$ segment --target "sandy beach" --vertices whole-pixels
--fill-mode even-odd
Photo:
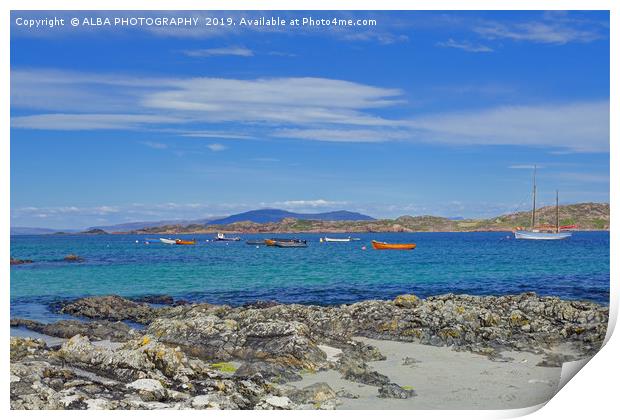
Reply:
[[[395,382],[414,389],[417,396],[410,399],[387,399],[377,397],[377,387],[356,383],[342,379],[337,371],[327,371],[304,375],[303,380],[293,384],[298,388],[318,382],[326,382],[335,390],[344,390],[354,398],[341,398],[342,403],[337,409],[505,409],[529,407],[548,401],[556,392],[562,368],[536,366],[543,360],[542,356],[527,352],[505,352],[501,355],[514,360],[506,361],[492,361],[487,357],[467,352],[458,352],[448,348],[384,340],[376,340],[357,337],[358,339],[379,349],[387,359],[368,363],[372,368],[389,377]]]

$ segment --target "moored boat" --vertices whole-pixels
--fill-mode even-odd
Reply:
[[[176,239],[175,241],[176,245],[194,245],[196,244],[196,240],[188,240]]]
[[[263,240],[247,240],[246,243],[248,245],[265,245],[265,241]]]
[[[159,238],[160,242],[164,243],[165,244],[173,245],[176,244],[176,240],[171,239],[167,238]]]
[[[408,243],[399,243],[393,244],[372,240],[372,245],[374,249],[379,250],[411,250],[415,248],[416,244],[412,243],[406,244]]]
[[[217,233],[216,238],[215,236],[214,240],[219,241],[239,241],[242,239],[239,237],[227,237],[223,234],[221,233]]]
[[[349,238],[335,238],[323,237],[325,238],[320,238],[320,241],[323,242],[348,242],[352,241],[352,238],[348,237]]]
[[[305,248],[308,246],[306,242],[299,242],[289,241],[283,242],[275,241],[274,244],[275,247],[284,248]]]
[[[266,239],[264,240],[264,244],[268,246],[276,246],[276,243],[299,243],[306,244],[307,242],[306,240],[293,238],[269,238],[271,239]]]
[[[556,207],[555,211],[556,221],[555,226],[536,226],[536,167],[534,165],[532,198],[533,201],[531,219],[531,225],[530,229],[515,228],[514,235],[515,239],[526,240],[561,240],[569,238],[572,236],[572,232],[562,231],[563,228],[568,229],[572,229],[576,227],[575,225],[565,226],[560,227],[559,216],[559,193],[556,189]]]

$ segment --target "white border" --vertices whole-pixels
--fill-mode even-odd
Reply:
[[[9,46],[10,10],[224,10],[589,10],[611,10],[611,91],[615,94],[610,96],[611,115],[618,115],[617,77],[618,71],[618,29],[620,7],[612,0],[501,0],[411,0],[407,1],[387,0],[376,1],[362,0],[298,0],[294,2],[279,0],[246,1],[238,0],[199,1],[195,0],[149,1],[127,0],[95,0],[86,2],[82,0],[5,0],[0,3],[2,12],[1,47],[2,60],[1,71],[3,92],[10,92],[10,61]],[[617,409],[617,402],[620,346],[617,338],[608,335],[608,343],[578,375],[578,379],[570,381],[542,410],[536,411],[540,407],[520,410],[486,411],[390,411],[390,417],[407,418],[411,416],[429,418],[470,418],[474,419],[514,417],[537,411],[530,418],[548,418],[579,419],[597,417],[606,418]],[[0,206],[0,248],[6,262],[10,252],[9,226],[10,222],[10,172],[9,125],[10,95],[3,94],[1,104],[2,114],[0,118],[3,136],[0,144]],[[1,296],[4,316],[2,333],[6,344],[1,346],[2,368],[1,394],[5,399],[5,410],[9,410],[9,353],[8,349],[9,331],[9,266],[5,262],[0,269],[0,280],[5,292]],[[617,192],[620,166],[617,158],[618,124],[611,118],[611,219],[615,222],[620,215],[616,210],[614,192]],[[618,233],[611,230],[611,271],[610,334],[617,318],[618,303],[617,272]],[[175,415],[197,418],[207,416],[235,418],[268,415],[260,412],[216,412],[186,411]],[[297,412],[270,412],[268,416],[279,417],[341,416],[344,412]],[[88,412],[93,418],[134,416],[141,414],[130,412]],[[84,413],[62,411],[44,413],[48,418],[76,418]],[[15,417],[39,416],[43,413],[14,411],[9,414]],[[168,418],[168,412],[140,413],[153,419]],[[354,415],[373,416],[379,412],[361,411]]]

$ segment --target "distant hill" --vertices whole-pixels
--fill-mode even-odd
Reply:
[[[369,216],[358,213],[343,210],[330,212],[309,214],[307,213],[296,213],[284,210],[276,209],[260,209],[233,215],[223,218],[209,221],[208,225],[225,225],[240,222],[269,223],[279,222],[287,218],[302,220],[341,221],[368,221],[376,219]]]
[[[85,231],[79,232],[79,234],[92,235],[105,235],[109,233],[101,229],[94,228]]]
[[[510,231],[519,226],[529,227],[531,213],[526,211],[507,214],[487,219],[471,219],[453,220],[449,218],[433,216],[402,216],[395,219],[371,220],[317,220],[313,214],[311,219],[301,219],[294,217],[287,217],[277,221],[263,222],[247,221],[247,213],[235,216],[236,221],[224,223],[228,218],[218,220],[219,224],[197,225],[170,225],[133,231],[133,233],[141,234],[209,233],[219,232],[230,233],[308,233],[401,232]],[[608,230],[610,222],[610,208],[608,203],[578,203],[559,207],[560,225],[576,225],[576,230]],[[555,206],[537,208],[537,224],[555,224]],[[283,214],[279,210],[271,216],[276,218]],[[266,215],[271,215],[267,210]]]
[[[39,235],[52,234],[60,231],[69,232],[69,231],[73,232],[76,230],[56,229],[43,228],[29,227],[13,227],[13,225],[10,229],[10,235]]]

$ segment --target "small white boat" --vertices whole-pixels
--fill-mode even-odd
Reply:
[[[159,238],[160,242],[164,243],[165,244],[169,244],[174,245],[176,244],[176,240],[164,238]]]
[[[349,238],[334,238],[324,237],[326,238],[322,238],[324,242],[349,242],[352,240]]]
[[[359,238],[350,238],[352,237],[344,238],[335,238],[323,237],[325,238],[320,238],[320,242],[349,242],[359,240]]]
[[[219,241],[239,241],[242,239],[239,237],[227,237],[222,233],[217,233],[217,235],[214,239],[214,240]]]

